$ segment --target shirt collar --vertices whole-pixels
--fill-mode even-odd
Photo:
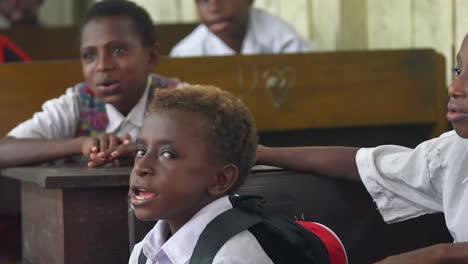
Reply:
[[[174,264],[188,263],[192,254],[199,237],[206,226],[210,222],[218,215],[232,208],[232,205],[227,195],[212,202],[203,208],[198,212],[184,225],[166,241],[167,236],[169,232],[169,228],[168,223],[164,220],[158,221],[154,228],[149,232],[145,239],[143,246],[143,251],[148,258],[157,261],[161,262],[168,259]]]
[[[146,86],[143,94],[136,105],[132,109],[126,117],[118,110],[114,106],[110,104],[105,104],[105,106],[109,122],[106,131],[108,133],[115,133],[121,126],[125,121],[132,123],[136,126],[141,127],[144,119],[147,108],[147,99],[150,87],[152,86],[152,80],[151,76],[148,76]]]
[[[249,19],[247,28],[241,50],[241,54],[247,55],[250,54],[261,54],[262,52],[260,46],[261,48],[261,46],[257,38],[267,34],[263,32],[256,34],[255,30],[255,26],[256,22],[255,20],[257,15],[259,14],[254,14],[257,12],[255,8],[251,8],[249,12]]]

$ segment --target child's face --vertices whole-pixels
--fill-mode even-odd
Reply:
[[[236,36],[239,31],[243,31],[243,29],[246,25],[250,7],[253,1],[249,0],[196,0],[199,15],[202,21],[209,29],[213,34],[220,36],[224,35],[231,36]]]
[[[206,119],[201,114],[171,110],[152,114],[146,118],[138,140],[138,144],[134,167],[130,179],[130,199],[138,219],[144,220],[167,219],[171,227],[177,229],[188,221],[194,214],[211,201],[208,191],[213,179],[222,170],[223,166],[214,162],[215,158],[210,156],[207,141]]]
[[[456,59],[456,64],[454,68],[455,73],[455,77],[450,86],[448,91],[450,98],[448,105],[447,119],[451,122],[455,130],[460,137],[468,138],[468,35],[466,35]]]
[[[156,65],[158,58],[157,48],[153,47],[144,47],[141,36],[135,29],[135,25],[131,19],[127,17],[115,16],[117,17],[109,17],[97,18],[90,21],[83,27],[81,42],[81,57],[83,72],[86,84],[90,87],[101,100],[114,106],[123,113],[127,114],[139,100],[146,86],[147,79],[148,75]]]

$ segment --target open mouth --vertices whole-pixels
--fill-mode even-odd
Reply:
[[[132,187],[130,193],[130,198],[132,205],[136,206],[141,205],[151,200],[158,198],[159,196],[157,193],[149,191],[143,188],[137,187]]]

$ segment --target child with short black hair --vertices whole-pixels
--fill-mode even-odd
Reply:
[[[135,151],[131,141],[135,139],[141,127],[145,114],[154,94],[155,89],[160,88],[174,87],[178,85],[178,80],[163,77],[151,73],[160,60],[156,43],[157,39],[154,25],[148,13],[141,7],[131,2],[123,1],[103,1],[95,4],[90,8],[85,16],[81,29],[80,47],[82,67],[85,81],[67,90],[65,96],[47,101],[43,106],[42,112],[37,113],[29,120],[25,121],[9,132],[8,136],[0,142],[0,167],[5,167],[34,164],[46,161],[65,158],[77,155],[83,155],[90,159],[88,167],[96,167],[127,157],[133,157]]]
[[[137,152],[133,169],[130,179],[130,200],[136,216],[141,220],[159,220],[155,226],[133,250],[129,263],[136,264],[142,253],[148,259],[146,263],[188,263],[200,235],[208,223],[222,213],[233,207],[227,195],[234,191],[244,182],[255,159],[257,136],[253,118],[250,112],[240,99],[227,92],[211,86],[187,86],[170,90],[159,90],[156,96],[151,114],[146,118],[137,143]],[[213,263],[273,263],[256,239],[249,231],[243,231],[233,237],[223,245],[214,258]]]

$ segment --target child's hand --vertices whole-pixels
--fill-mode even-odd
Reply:
[[[89,157],[91,161],[88,163],[88,167],[99,167],[111,163],[115,166],[122,165],[128,163],[127,160],[133,160],[135,149],[134,145],[131,142],[131,137],[127,134],[120,138],[116,137],[112,135],[112,136],[107,139],[104,137],[99,138],[104,139],[104,143],[98,151],[90,153]],[[107,140],[109,143],[107,146],[105,143]]]

